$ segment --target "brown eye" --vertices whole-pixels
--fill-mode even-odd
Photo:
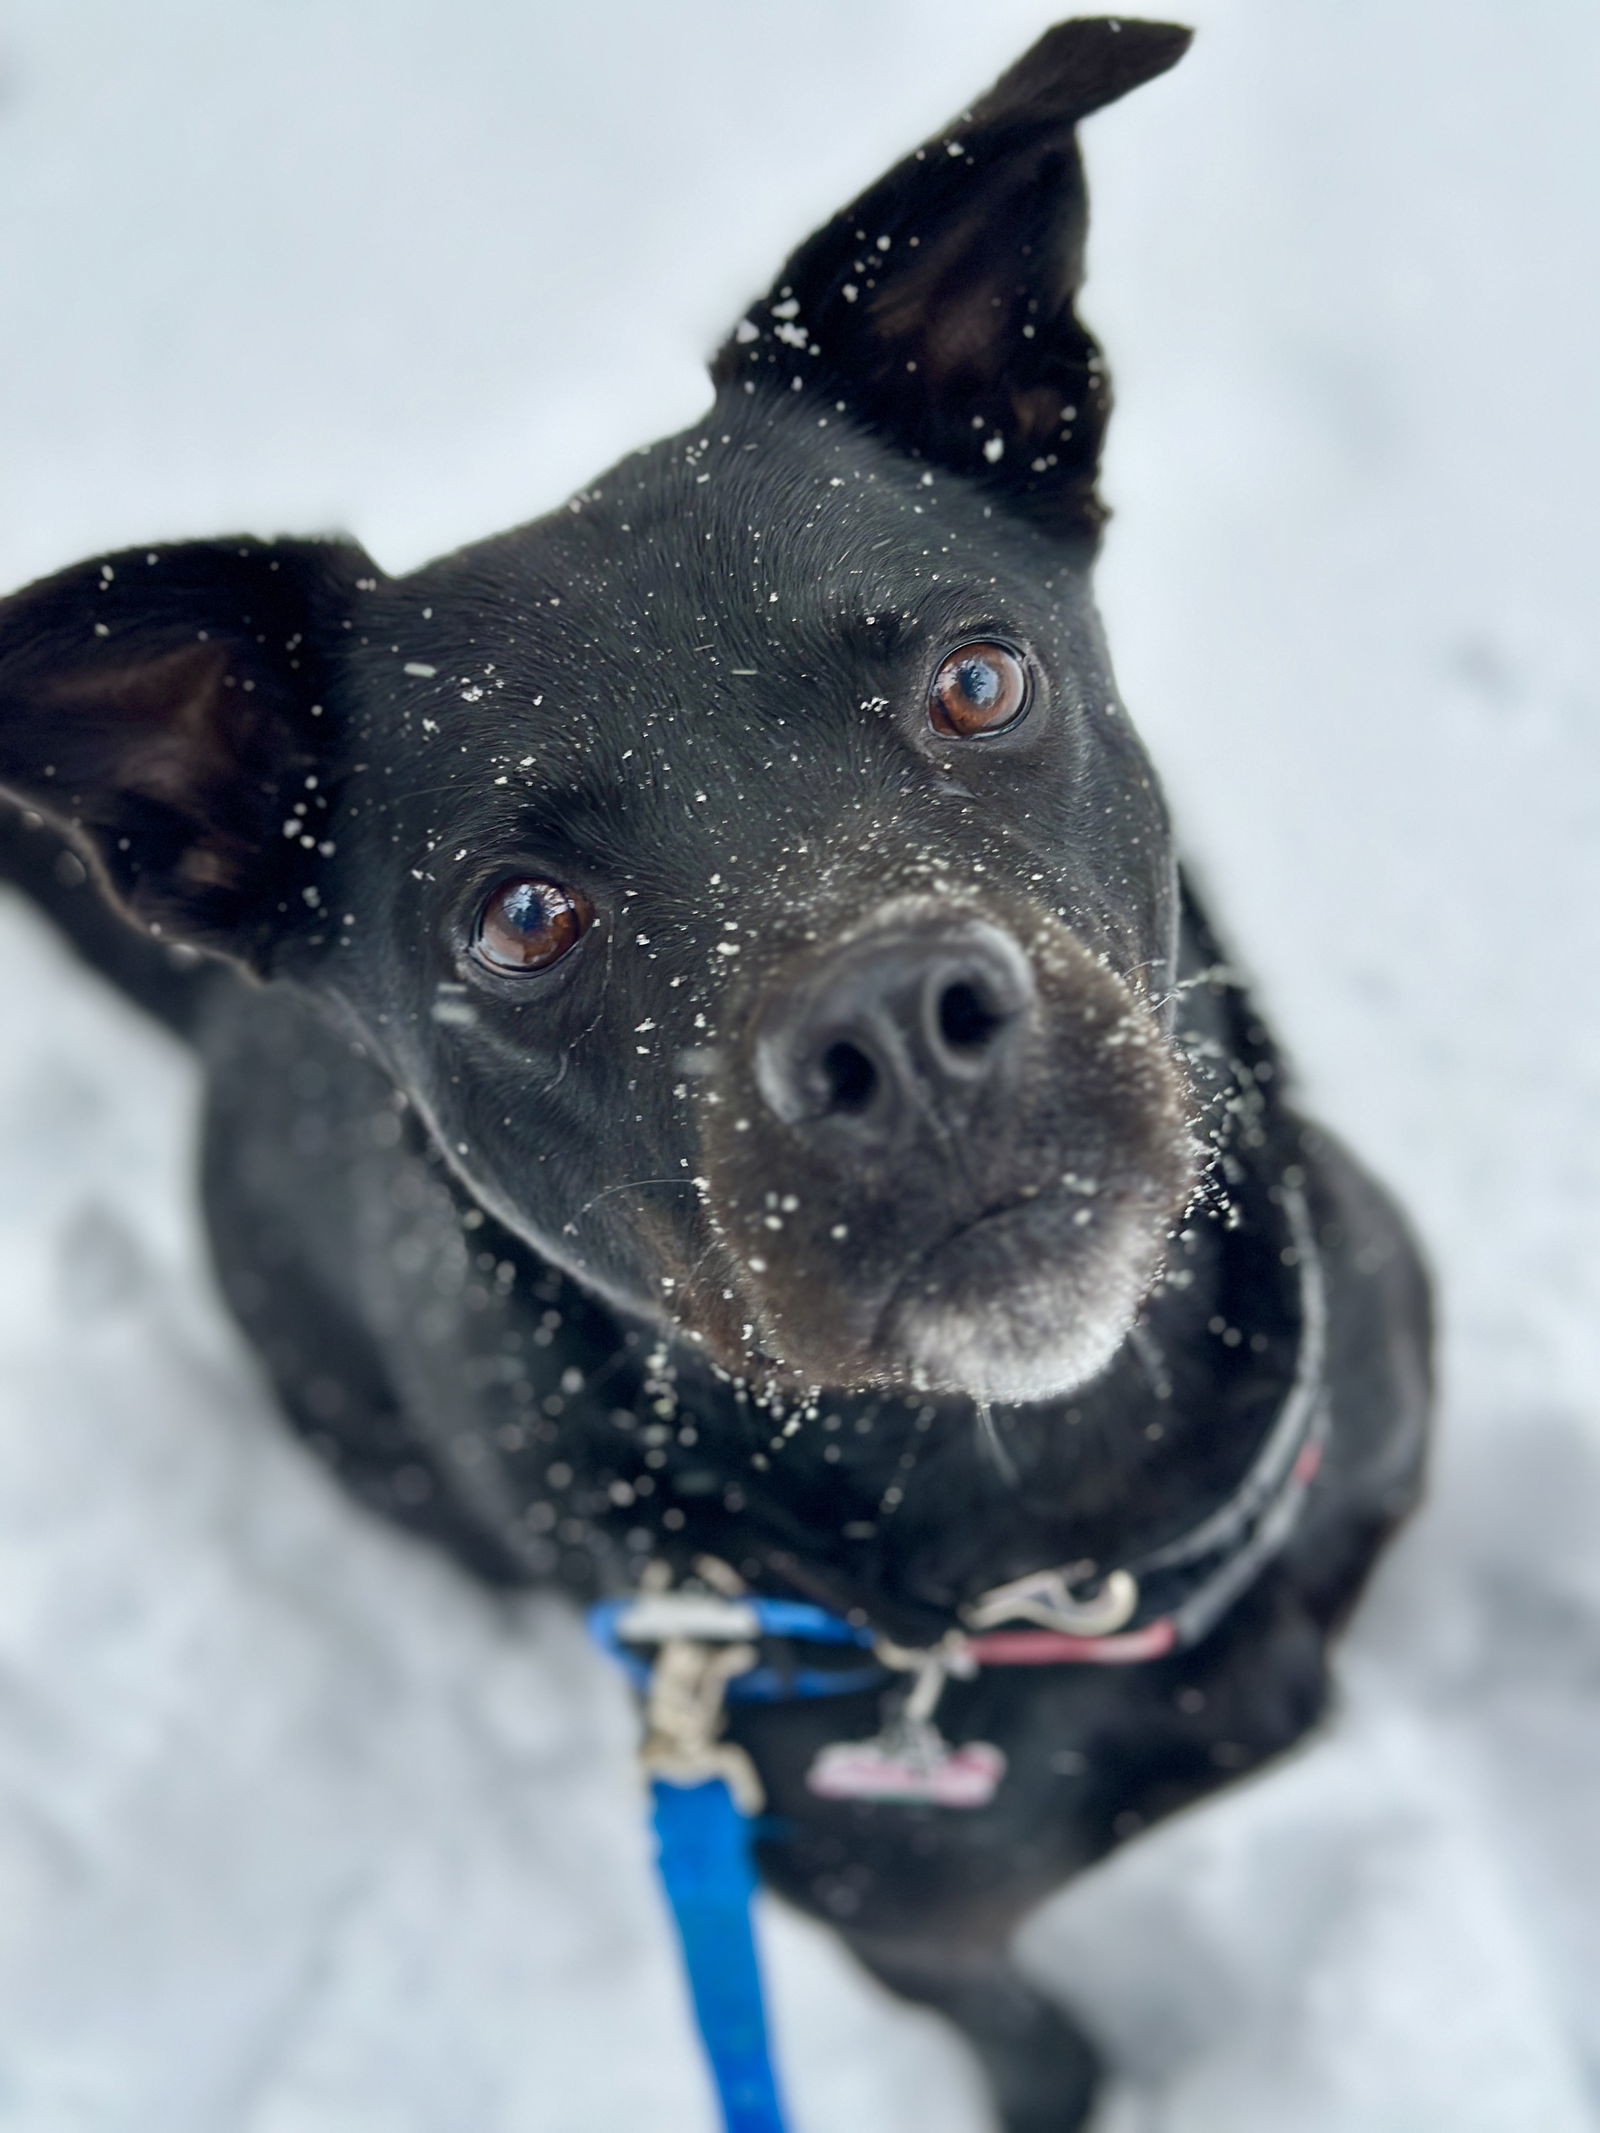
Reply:
[[[972,738],[995,734],[1019,720],[1028,705],[1029,683],[1027,670],[1016,654],[996,642],[976,642],[962,646],[944,659],[933,677],[928,698],[928,717],[935,730],[955,737]]]
[[[495,973],[517,975],[540,971],[556,963],[574,947],[594,915],[584,900],[556,884],[527,878],[514,878],[500,883],[487,898],[479,912],[471,953],[483,967]]]

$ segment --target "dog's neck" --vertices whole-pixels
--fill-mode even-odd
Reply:
[[[633,1481],[648,1473],[651,1494],[627,1505],[627,1522],[656,1528],[656,1553],[682,1569],[704,1552],[729,1560],[747,1582],[768,1590],[791,1589],[845,1612],[858,1607],[892,1634],[925,1642],[980,1592],[1030,1571],[1075,1560],[1111,1565],[1162,1544],[1230,1496],[1271,1428],[1294,1378],[1302,1328],[1285,1215],[1265,1178],[1238,1192],[1227,1211],[1197,1216],[1182,1254],[1188,1281],[1155,1296],[1111,1369],[1075,1399],[981,1415],[969,1400],[877,1394],[819,1395],[787,1402],[718,1382],[694,1360],[654,1350],[654,1368],[641,1372],[644,1410],[665,1413],[655,1469],[632,1463]],[[605,1453],[613,1493],[620,1462],[614,1426]],[[675,1528],[656,1521],[669,1507],[683,1519]]]

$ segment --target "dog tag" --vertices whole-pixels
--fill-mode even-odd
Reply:
[[[915,1681],[876,1739],[832,1743],[819,1750],[807,1775],[807,1788],[819,1797],[974,1808],[991,1802],[1006,1771],[1005,1753],[991,1743],[973,1742],[951,1747],[933,1722],[933,1714],[952,1666],[949,1654],[930,1654],[917,1665]]]
[[[933,1726],[894,1728],[873,1740],[832,1743],[819,1751],[807,1775],[810,1792],[822,1798],[977,1808],[990,1804],[1006,1771],[1006,1758],[998,1746],[978,1741],[952,1748]]]

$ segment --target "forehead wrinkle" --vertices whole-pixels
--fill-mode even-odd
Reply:
[[[742,403],[715,407],[700,426],[621,463],[560,512],[451,559],[481,595],[511,570],[535,603],[567,591],[579,606],[638,607],[644,589],[655,613],[728,621],[741,611],[764,629],[769,592],[821,586],[853,608],[859,579],[875,601],[901,592],[953,541],[975,541],[980,555],[1013,545],[1020,536],[1004,522],[985,518],[983,500],[947,475],[925,489],[917,466],[841,417],[827,430],[804,417],[780,418]],[[871,557],[880,544],[894,553],[887,569],[874,568]]]

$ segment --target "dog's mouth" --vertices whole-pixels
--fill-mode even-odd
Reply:
[[[1166,1242],[1195,1185],[1186,1078],[1156,1019],[1121,978],[1059,926],[1027,957],[1010,929],[946,912],[924,923],[898,922],[822,957],[768,990],[742,1047],[732,1047],[703,1114],[707,1207],[719,1248],[715,1275],[677,1298],[705,1347],[725,1369],[808,1385],[948,1392],[1009,1404],[1061,1398],[1099,1374],[1120,1348],[1163,1262]]]
[[[1087,1195],[1073,1186],[1023,1196],[956,1224],[930,1244],[925,1226],[886,1278],[882,1246],[851,1259],[849,1224],[832,1223],[831,1251],[797,1237],[788,1247],[773,1237],[742,1260],[722,1259],[720,1305],[687,1283],[676,1300],[711,1358],[736,1376],[812,1386],[963,1395],[986,1402],[1020,1405],[1065,1397],[1097,1376],[1117,1354],[1160,1270],[1172,1224],[1189,1195],[1193,1171],[1177,1158],[1163,1171]]]

